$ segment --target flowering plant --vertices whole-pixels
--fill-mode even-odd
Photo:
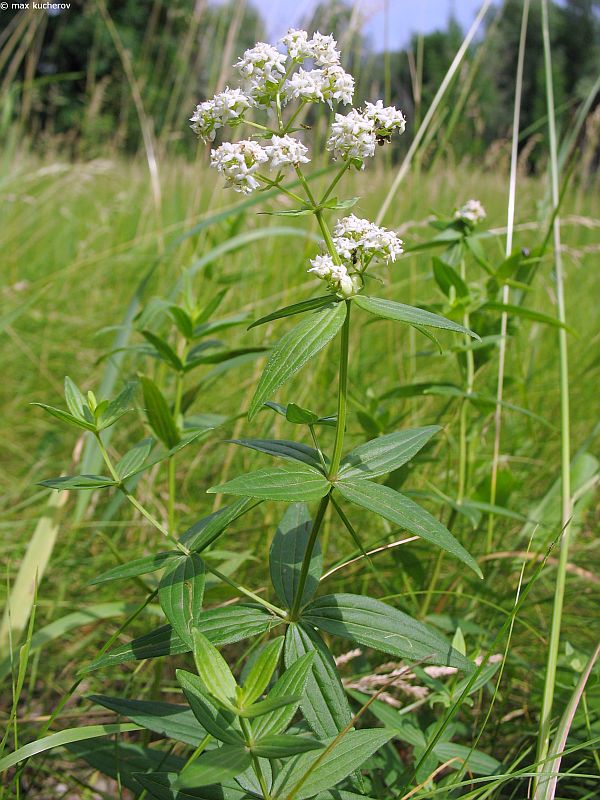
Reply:
[[[315,797],[351,799],[380,791],[373,776],[365,781],[358,768],[381,751],[399,760],[389,740],[404,734],[392,727],[365,727],[363,714],[389,685],[405,674],[400,667],[356,713],[350,706],[328,639],[337,637],[418,665],[422,662],[474,675],[473,662],[435,630],[390,605],[363,594],[322,594],[323,562],[319,539],[325,517],[332,512],[361,551],[362,545],[352,518],[356,508],[370,513],[446,551],[480,576],[477,562],[442,524],[411,498],[375,480],[400,468],[420,452],[440,429],[432,425],[393,432],[345,450],[351,324],[354,309],[423,330],[441,329],[477,338],[467,327],[430,311],[365,294],[373,264],[394,265],[403,254],[402,242],[395,233],[351,214],[329,227],[325,214],[349,208],[353,203],[331,197],[346,170],[362,169],[377,147],[405,128],[403,113],[379,102],[335,116],[326,146],[341,167],[319,199],[301,168],[311,161],[297,121],[310,103],[352,102],[354,82],[342,67],[334,37],[291,29],[281,42],[282,49],[259,42],[235,64],[243,84],[197,106],[191,125],[203,142],[214,142],[218,130],[247,125],[256,130],[255,138],[221,143],[211,153],[211,162],[232,189],[244,193],[274,186],[298,205],[287,214],[314,214],[322,234],[322,252],[312,258],[308,272],[326,283],[325,294],[273,311],[251,325],[304,315],[272,348],[248,411],[249,421],[267,407],[307,433],[312,445],[292,440],[242,438],[232,443],[282,460],[282,466],[260,468],[207,490],[239,498],[180,532],[172,502],[165,525],[138,500],[131,478],[159,461],[172,459],[207,431],[188,423],[180,378],[207,358],[205,346],[192,343],[212,329],[208,320],[216,305],[168,309],[183,339],[178,351],[151,333],[144,335],[155,356],[178,374],[174,403],[169,404],[154,384],[143,380],[144,403],[152,431],[164,446],[158,459],[150,457],[151,442],[133,449],[114,464],[103,441],[103,432],[130,407],[131,389],[111,403],[84,396],[72,382],[65,383],[68,412],[45,407],[64,421],[93,433],[110,474],[51,479],[43,483],[54,488],[83,489],[114,488],[122,492],[169,543],[169,549],[98,575],[94,583],[135,578],[163,570],[156,592],[167,624],[104,654],[87,669],[192,652],[195,671],[177,670],[177,678],[188,706],[97,697],[95,701],[124,715],[137,724],[194,748],[188,756],[146,754],[145,769],[131,770],[131,784],[157,798],[219,798],[287,800]],[[266,500],[289,504],[273,537],[269,560],[273,596],[268,599],[213,566],[211,546],[244,514]],[[328,417],[294,403],[275,404],[273,395],[339,335],[337,413]],[[208,609],[203,606],[207,571],[245,600]],[[243,671],[231,666],[217,648],[254,638]],[[295,175],[304,197],[281,183],[289,170]],[[412,771],[401,779],[408,783],[431,752],[433,744]],[[460,217],[468,223],[476,210],[470,209]],[[465,697],[474,678],[462,683]],[[259,112],[265,117],[262,123],[249,118]],[[326,447],[326,436],[333,427],[333,441]]]

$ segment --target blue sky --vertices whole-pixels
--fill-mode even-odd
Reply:
[[[463,28],[469,26],[481,5],[481,0],[387,0],[389,25],[388,23],[387,45],[392,49],[400,47],[407,43],[412,33],[426,33],[441,27],[445,27],[449,14],[453,12]],[[275,39],[282,35],[289,26],[299,26],[302,20],[308,16],[317,4],[317,0],[248,0],[254,5],[259,8],[267,24],[270,39]],[[373,47],[377,50],[383,50],[386,42],[385,33],[385,0],[357,0],[360,11],[366,20],[365,31],[370,37]]]

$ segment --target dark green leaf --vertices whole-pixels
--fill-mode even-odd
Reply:
[[[161,360],[167,363],[177,371],[182,371],[183,365],[181,361],[175,352],[168,343],[153,333],[147,330],[140,331],[144,337],[155,349]]]
[[[252,763],[251,756],[242,744],[229,744],[204,753],[181,772],[174,785],[175,788],[181,788],[203,786],[220,783],[236,776],[245,771]]]
[[[104,572],[89,582],[90,585],[94,585],[115,580],[143,575],[152,573],[164,567],[172,560],[181,556],[180,550],[158,553],[125,563]]]
[[[179,669],[176,673],[176,677],[186,696],[194,715],[202,727],[209,733],[220,741],[234,745],[244,741],[234,714],[216,707],[211,699],[207,696],[204,684],[198,675]]]
[[[320,754],[307,753],[299,756],[285,764],[276,781],[274,789],[277,796],[283,797],[292,792],[295,800],[304,800],[333,787],[347,777],[393,737],[393,731],[382,729],[350,731],[337,741],[322,759]],[[332,739],[323,743],[329,747],[335,741]],[[317,767],[312,767],[317,762]]]
[[[108,403],[100,415],[98,412],[99,408],[95,411],[98,418],[98,429],[103,430],[110,427],[132,408],[133,398],[138,385],[135,381],[127,384],[117,397]]]
[[[89,431],[96,431],[96,426],[95,422],[88,422],[60,409],[53,407],[43,403],[33,402],[32,405],[42,408],[53,416],[64,422]]]
[[[253,398],[248,415],[251,420],[263,404],[278,388],[294,376],[305,364],[331,341],[342,327],[346,316],[346,303],[331,303],[312,313],[281,338],[272,351]]]
[[[473,670],[471,662],[455,649],[438,633],[395,608],[369,597],[351,594],[336,594],[317,598],[305,610],[303,616],[306,622],[330,633],[397,657],[455,667],[469,672]]]
[[[137,472],[142,468],[152,448],[153,440],[148,438],[141,441],[137,444],[124,455],[117,464],[115,469],[121,481]]]
[[[312,522],[307,506],[303,503],[294,503],[286,511],[276,532],[271,546],[269,559],[271,580],[278,598],[289,608],[293,606],[299,581],[303,560],[308,544],[312,527]],[[317,540],[311,555],[308,573],[300,602],[303,606],[313,597],[318,587],[322,571],[322,559],[319,545]]]
[[[105,488],[118,485],[114,479],[105,476],[89,475],[79,475],[75,476],[67,476],[40,481],[40,485],[59,490],[67,490],[71,489],[78,490],[92,490],[101,488]]]
[[[314,654],[314,659],[306,683],[305,693],[301,703],[301,709],[309,725],[320,739],[335,736],[348,725],[352,718],[347,698],[332,655],[318,633],[308,625],[293,623],[288,626],[284,652],[285,663],[288,669],[300,658],[306,654]]]
[[[439,742],[432,751],[442,763],[453,761],[448,765],[454,769],[464,769],[468,773],[479,775],[487,776],[495,774],[501,768],[501,763],[493,757],[478,750],[472,750],[470,747],[450,742]]]
[[[351,299],[361,308],[379,317],[396,321],[404,322],[414,325],[444,329],[468,335],[476,339],[480,339],[477,334],[446,318],[422,309],[383,299],[370,297],[363,295],[357,295]]]
[[[164,737],[187,743],[196,748],[206,736],[206,730],[200,725],[190,709],[186,706],[154,701],[140,701],[96,695],[92,695],[87,699],[113,711],[120,715],[128,718],[133,722]]]
[[[289,735],[276,735],[263,737],[255,742],[252,747],[252,751],[255,755],[267,758],[285,758],[290,756],[323,748],[324,745],[318,740],[304,736],[287,734]]]
[[[449,298],[452,289],[454,289],[456,296],[461,299],[469,297],[469,289],[463,280],[453,267],[441,260],[441,258],[433,257],[433,268],[435,280],[443,293]]]
[[[192,338],[194,332],[192,320],[185,310],[175,305],[169,307],[168,311],[179,332],[188,340]]]
[[[146,377],[142,377],[141,380],[145,407],[149,423],[154,432],[167,448],[173,448],[180,442],[180,436],[177,427],[163,394],[155,383]]]
[[[228,784],[226,788],[222,786],[190,788],[175,788],[179,777],[179,773],[172,773],[154,771],[150,774],[134,773],[134,777],[143,788],[156,800],[249,800],[247,792],[237,786],[233,787]]]
[[[205,581],[205,574],[204,563],[197,553],[192,553],[188,556],[182,556],[162,577],[159,585],[158,596],[162,608],[174,631],[185,644],[192,648],[192,629],[199,624],[202,609]]]
[[[238,444],[245,447],[293,462],[301,462],[309,465],[317,469],[322,472],[323,468],[317,450],[307,445],[287,440],[238,439],[226,440],[230,443]]]
[[[303,464],[299,463],[292,466],[265,468],[235,478],[222,485],[209,488],[208,493],[218,493],[233,494],[262,499],[293,501],[304,501],[317,500],[324,496],[330,490],[330,484],[323,474],[315,469]]]
[[[392,433],[379,437],[356,448],[343,458],[338,475],[340,480],[354,480],[362,478],[370,479],[394,471],[413,458],[441,427],[433,425],[421,428],[409,429]]]
[[[319,416],[313,412],[303,408],[295,403],[289,403],[285,413],[286,419],[293,424],[302,424],[313,425],[319,423]]]
[[[475,560],[445,527],[428,512],[409,498],[389,487],[367,481],[358,481],[339,481],[335,486],[345,499],[359,506],[375,513],[447,551],[471,568],[481,578],[481,571]]]
[[[199,624],[199,628],[213,644],[222,645],[236,642],[271,630],[281,624],[282,620],[268,613],[264,608],[241,604],[203,611]],[[189,652],[190,648],[175,634],[170,625],[165,625],[126,644],[120,646],[100,657],[81,671],[86,673],[93,670],[131,661],[170,655],[175,655]]]

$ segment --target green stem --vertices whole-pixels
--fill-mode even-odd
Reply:
[[[459,479],[457,495],[457,502],[462,503],[466,491],[468,464],[468,398],[463,398],[460,410],[459,453]],[[465,335],[466,381],[465,389],[468,396],[472,394],[474,385],[474,356],[469,337]],[[462,280],[466,283],[466,267],[464,259],[461,259],[460,272]],[[463,316],[463,326],[468,329],[470,325],[470,315],[466,310]]]
[[[262,790],[264,800],[270,800],[271,796],[258,757],[252,753],[252,760],[253,768]],[[249,723],[245,718],[240,718],[240,723],[247,747],[250,747],[253,742],[252,731]]]
[[[312,527],[311,532],[304,556],[298,583],[294,600],[289,616],[290,621],[296,619],[298,614],[308,575],[312,553],[329,503],[329,493],[322,498]]]
[[[294,200],[294,201],[299,203],[305,206],[305,202],[302,197],[284,187],[280,183],[271,180],[268,176],[263,175],[260,173],[256,173],[255,177],[260,180],[267,184],[267,186],[277,189]]]
[[[311,436],[314,446],[317,451],[320,460],[322,465],[326,471],[327,467],[324,456],[319,444],[313,424],[309,424],[309,428]]]
[[[349,337],[351,310],[351,301],[345,300],[347,312],[342,329],[340,355],[339,386],[338,395],[338,410],[336,432],[333,453],[329,475],[330,480],[336,478],[341,459],[344,440],[347,408],[347,387],[349,352]]]
[[[205,569],[237,591],[258,603],[278,616],[283,619],[287,619],[287,613],[282,609],[272,604],[237,582],[227,576],[204,561]]]
[[[337,174],[330,185],[321,199],[320,205],[326,202],[334,188],[348,169],[350,165],[349,162],[346,162]]]
[[[189,555],[190,551],[171,534],[123,485],[116,471],[99,433],[94,434],[103,458],[110,473],[114,480],[119,482],[119,487],[129,502],[159,531],[179,550],[185,555]]]
[[[565,328],[566,316],[563,273],[560,242],[560,219],[556,213],[553,225],[555,272],[558,320],[564,325],[558,330],[561,437],[561,509],[562,533],[550,633],[536,760],[541,762],[548,754],[553,701],[555,692],[556,676],[566,579],[566,572],[571,534],[572,503],[571,492],[569,378],[567,337]],[[542,21],[549,128],[550,164],[553,206],[557,210],[560,200],[558,177],[558,164],[552,72],[547,0],[542,1]],[[541,773],[549,768],[542,766]]]

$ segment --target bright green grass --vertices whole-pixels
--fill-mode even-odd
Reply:
[[[12,579],[48,495],[33,486],[38,479],[72,471],[73,433],[28,404],[36,400],[61,405],[63,375],[68,374],[85,389],[98,386],[104,367],[95,361],[109,348],[114,332],[97,332],[119,323],[135,287],[159,251],[213,210],[238,201],[238,196],[222,191],[204,167],[176,161],[162,168],[162,228],[159,232],[144,165],[129,161],[43,164],[28,159],[12,161],[0,177],[0,248],[3,254],[1,404],[4,426],[1,459],[0,553]],[[570,191],[563,210],[568,319],[580,338],[571,337],[573,452],[584,446],[593,453],[598,416],[597,383],[600,363],[597,318],[600,199],[591,188]],[[132,520],[128,508],[102,524],[102,505],[76,527],[70,524],[74,502],[71,498],[63,514],[56,548],[39,593],[38,627],[85,605],[125,598],[119,585],[91,589],[84,586],[93,575],[117,563],[103,536],[110,539],[124,560],[163,548],[150,528]],[[554,572],[549,564],[517,625],[506,673],[488,731],[480,746],[500,758],[535,740]],[[247,309],[254,315],[308,296],[313,288],[304,271],[316,246],[307,239],[287,237],[265,239],[218,260],[195,279],[198,293],[208,298],[224,285],[230,285],[224,311]],[[401,383],[430,380],[460,381],[452,354],[437,355],[427,340],[382,322],[354,327],[351,345],[350,391],[361,403]],[[506,194],[505,169],[490,174],[456,167],[405,181],[385,223],[400,229],[407,246],[430,235],[423,223],[432,210],[447,213],[470,197],[478,197],[487,209],[490,228],[505,224]],[[205,494],[207,487],[259,463],[261,457],[217,443],[231,435],[296,434],[264,411],[250,427],[243,418],[180,459],[179,515],[190,523],[211,509],[214,498]],[[488,603],[509,609],[514,600],[521,561],[509,558],[485,563],[486,584],[460,574],[463,597],[454,597],[460,570],[447,558],[436,590],[452,593],[433,596],[430,610],[458,617],[471,643],[498,629],[505,618]],[[509,343],[505,398],[559,425],[556,331],[524,322]],[[508,507],[526,517],[559,475],[559,434],[524,416],[505,415],[502,452],[516,483]],[[44,650],[30,696],[36,713],[49,713],[81,664],[92,659],[113,628],[114,620],[75,631]],[[146,296],[165,294],[184,268],[229,235],[269,225],[306,226],[306,219],[255,217],[258,206],[173,249],[160,265]],[[421,546],[378,557],[377,568],[389,594],[402,594],[399,603],[418,615],[436,557],[431,547]],[[218,545],[246,555],[237,575],[252,588],[264,585],[266,576],[262,567],[279,510],[268,503]],[[594,643],[594,595],[599,587],[588,578],[569,575],[563,637],[588,654]],[[391,269],[386,295],[408,303],[440,300],[431,277],[430,255],[403,258]],[[455,491],[457,415],[455,410],[442,415],[446,430],[439,440],[437,461],[419,463],[407,486],[426,489],[428,479],[452,496]],[[220,383],[198,400],[193,410],[235,414],[248,404],[261,362]],[[296,382],[296,400],[323,413],[334,413],[334,353],[325,351],[316,369],[302,374]],[[351,177],[344,195],[369,195],[353,211],[373,218],[393,175],[371,172]],[[575,537],[570,561],[594,573],[600,573],[593,504]],[[433,423],[446,405],[443,397],[391,404],[392,417],[404,415],[401,425]],[[546,191],[543,180],[522,178],[517,194],[517,223],[537,223],[538,203]],[[523,551],[529,546],[520,521],[497,520],[494,551]],[[555,315],[549,258],[537,274],[529,306]],[[493,429],[472,412],[480,435],[471,444],[478,477],[482,477],[491,458]],[[364,562],[335,575],[330,588],[363,591],[373,578]],[[273,342],[286,325],[285,321],[247,333],[236,328],[227,341],[242,344]],[[329,564],[354,549],[336,524],[326,528]],[[160,668],[144,664],[136,675],[134,697],[150,696]],[[456,531],[476,555],[484,550],[484,526],[476,534],[462,522]],[[477,390],[494,395],[496,369],[494,360],[476,376]],[[165,511],[164,474],[158,473],[139,486],[142,497],[150,497],[152,479],[158,489],[158,511]],[[98,672],[86,682],[85,692],[110,691],[115,675]],[[516,233],[517,246],[533,246],[542,236],[540,228],[527,228]],[[562,711],[571,687],[573,672],[561,672],[557,712]],[[120,428],[116,446],[140,436],[141,428],[133,419]],[[540,553],[559,530],[536,531],[532,550]],[[385,537],[385,529],[358,528],[367,546]],[[488,245],[489,259],[501,261],[504,243],[501,236]],[[365,436],[352,412],[348,432],[356,442]],[[127,360],[124,378],[149,366]],[[171,682],[171,664],[164,666],[163,687]],[[490,698],[483,696],[476,701],[484,713]],[[501,722],[505,714],[516,712],[515,722]],[[142,598],[129,583],[132,603]],[[148,630],[151,617],[133,630]],[[132,669],[119,674],[132,681]],[[370,586],[379,597],[381,586]]]

